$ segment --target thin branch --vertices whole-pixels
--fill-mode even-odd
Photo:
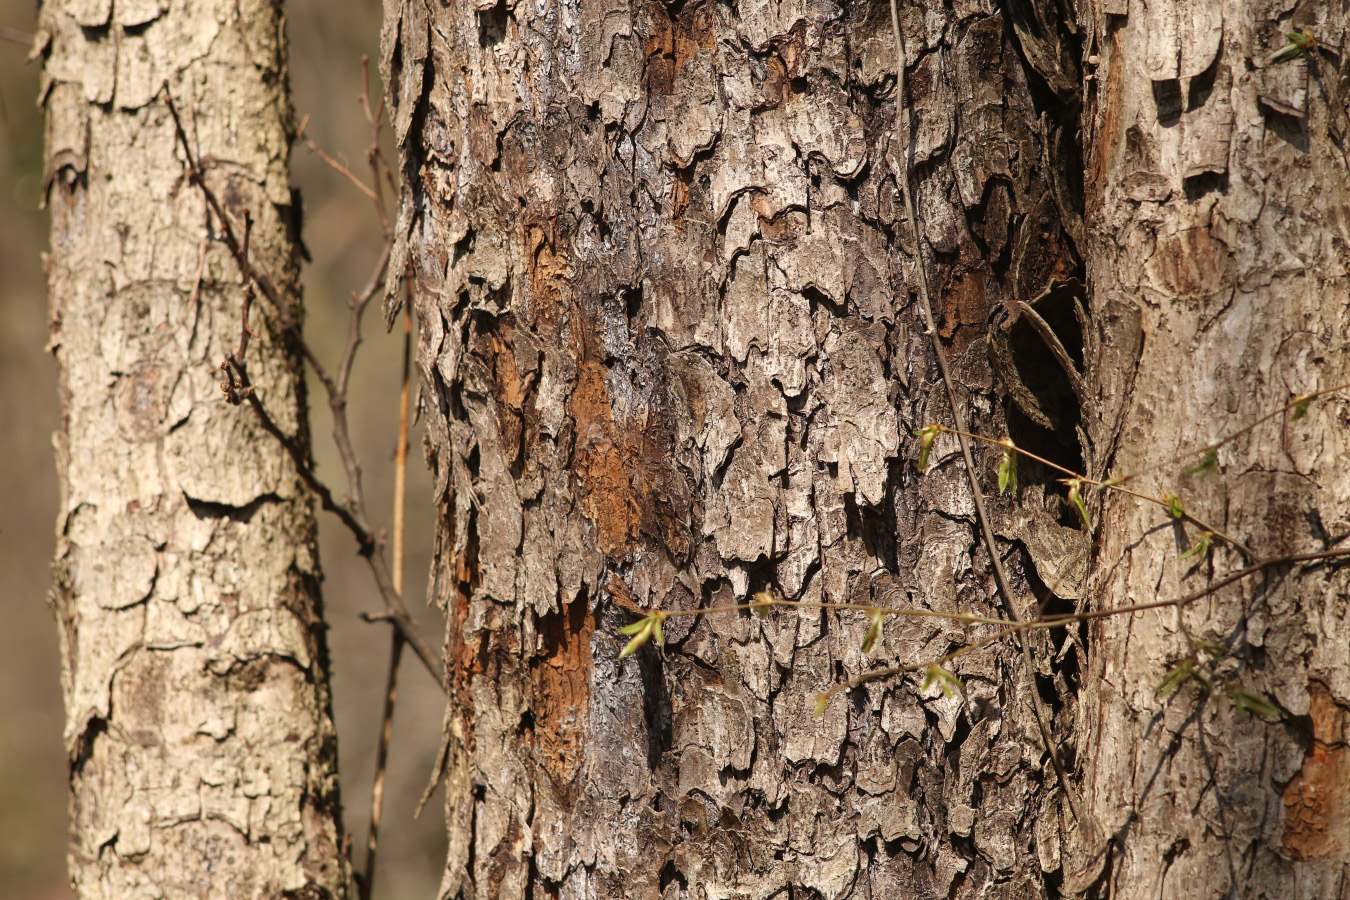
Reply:
[[[1026,450],[1015,444],[1011,443],[1010,438],[997,439],[935,423],[934,427],[940,432],[951,433],[956,435],[996,446],[1002,449],[1013,449],[1020,455],[1037,462],[1073,478],[1077,478],[1084,483],[1103,487],[1106,483],[1085,476],[1046,458]]]
[[[290,308],[266,274],[256,270],[247,257],[235,232],[232,221],[212,189],[206,184],[200,159],[193,153],[173,99],[166,86],[164,92],[165,102],[174,122],[177,138],[185,157],[189,181],[200,190],[210,209],[220,223],[223,238],[245,277],[254,283],[278,315],[282,329],[295,340],[297,346],[320,380],[332,394],[332,380],[303,337]]]
[[[308,361],[325,389],[334,421],[334,440],[348,476],[349,499],[344,503],[337,500],[328,486],[313,472],[306,450],[276,424],[253,391],[242,354],[249,333],[245,319],[241,351],[226,362],[236,376],[222,386],[228,396],[237,391],[240,401],[247,399],[265,430],[282,443],[302,479],[318,497],[325,510],[335,513],[357,540],[360,554],[367,560],[392,622],[443,690],[448,690],[440,661],[421,635],[395,587],[378,542],[366,516],[359,463],[350,439],[346,410],[346,382],[356,344],[360,342],[360,319],[371,298],[384,283],[385,269],[392,245],[387,238],[380,259],[380,267],[372,275],[366,290],[352,301],[348,346],[343,358],[341,384],[330,375],[306,341],[289,307],[269,278],[252,265],[246,249],[251,220],[246,210],[244,240],[239,240],[231,219],[206,181],[201,161],[193,152],[171,94],[165,86],[164,95],[185,160],[188,180],[199,189],[221,227],[221,234],[241,272],[246,286],[255,284],[278,316],[281,328]],[[246,314],[250,290],[245,290]]]
[[[998,447],[1004,450],[1010,450],[1069,476],[1066,482],[1073,480],[1102,489],[1113,491],[1152,503],[1170,510],[1170,504],[1167,498],[1148,495],[1123,486],[1124,479],[1099,480],[1091,478],[1024,449],[1012,442],[1011,438],[998,439],[937,424],[933,426],[939,433],[946,432]],[[1249,546],[1188,512],[1182,512],[1181,518],[1238,550],[1250,560],[1256,560],[1260,558]]]
[[[382,95],[377,105],[372,111],[370,100],[369,61],[368,56],[362,55],[362,77],[363,89],[359,98],[371,132],[371,143],[367,153],[367,157],[372,173],[375,196],[373,197],[386,239],[390,239],[391,233],[383,196],[382,180],[387,183],[392,194],[398,192],[392,169],[380,150],[380,138],[384,117],[384,99]]]
[[[989,624],[1007,627],[1006,634],[1036,629],[1053,628],[1110,616],[1170,607],[1183,607],[1238,581],[1272,567],[1333,559],[1350,556],[1350,548],[1335,548],[1280,556],[1259,561],[1226,575],[1204,588],[1178,598],[1156,601],[1092,611],[1040,616],[1027,620],[998,618],[966,613],[950,613],[918,607],[885,607],[861,604],[815,601],[794,601],[772,598],[746,603],[677,610],[639,609],[643,615],[670,618],[747,611],[763,612],[773,608],[825,609],[914,618],[931,618],[967,624]]]
[[[349,305],[350,311],[348,342],[339,366],[337,383],[338,391],[345,394],[349,381],[356,350],[362,341],[361,326],[362,318],[369,304],[380,289],[384,286],[386,279],[386,272],[393,244],[385,242],[367,283],[359,294],[354,295]]]
[[[264,429],[283,445],[304,482],[318,497],[323,508],[337,515],[358,540],[361,555],[366,558],[375,578],[378,589],[385,600],[389,620],[403,635],[439,685],[446,689],[440,661],[420,633],[398,594],[394,590],[389,570],[374,538],[347,506],[336,501],[327,485],[317,478],[309,464],[304,449],[290,436],[280,429],[255,394],[251,393],[247,398]],[[248,385],[246,368],[241,364],[236,364],[245,386]]]
[[[1177,599],[1144,603],[1093,611],[1047,617],[1033,624],[1036,628],[1051,628],[1074,622],[1090,620],[1128,613],[1171,607],[1183,607],[1212,594],[1229,585],[1272,567],[1309,562],[1314,562],[1350,556],[1350,547],[1298,554],[1292,554],[1259,561],[1226,576],[1202,589]]]
[[[306,145],[309,150],[319,156],[323,161],[353,184],[359,190],[372,200],[377,200],[376,192],[368,187],[342,163],[335,159],[320,147],[312,139],[305,137]]]
[[[819,697],[826,702],[841,693],[849,691],[866,683],[908,673],[925,670],[935,665],[941,665],[959,657],[976,652],[994,644],[1011,634],[1011,630],[1000,632],[974,643],[963,646],[930,661],[917,663],[896,665],[868,671],[857,676],[822,693]]]
[[[646,615],[658,615],[667,618],[745,611],[764,611],[770,608],[782,607],[860,612],[870,614],[877,613],[890,616],[920,618],[933,618],[970,624],[1007,624],[1009,620],[1000,618],[960,613],[949,613],[917,607],[894,608],[835,602],[811,601],[795,601],[771,599],[764,601],[740,604],[732,604],[703,608],[664,611],[658,610],[644,610]]]
[[[405,306],[405,322],[398,440],[396,455],[393,536],[393,561],[395,590],[402,596],[403,592],[403,570],[405,539],[405,513],[407,468],[411,369],[411,304]]]
[[[255,298],[252,281],[246,273],[246,266],[241,266],[241,290],[243,297],[241,308],[241,333],[238,348],[221,363],[217,370],[226,372],[226,381],[219,384],[227,400],[233,405],[239,406],[245,399],[254,398],[254,388],[248,379],[245,362],[249,340],[254,334],[248,324],[252,303]],[[253,222],[250,211],[244,210],[244,232],[240,255],[247,264]]]
[[[1169,465],[1177,465],[1186,459],[1214,452],[1265,423],[1301,407],[1305,409],[1310,402],[1330,394],[1350,389],[1350,382],[1345,382],[1336,385],[1293,397],[1283,405],[1251,421],[1201,449],[1198,453],[1183,455],[1175,455],[1170,459],[1112,480],[1119,482],[1131,481]]]
[[[1350,547],[1298,554],[1292,554],[1258,562],[1232,573],[1196,591],[1178,598],[1091,611],[1039,617],[1018,622],[955,614],[934,613],[930,611],[876,608],[838,604],[842,608],[852,608],[859,611],[911,616],[926,612],[937,618],[999,625],[1001,630],[983,639],[926,662],[898,665],[872,670],[831,688],[820,696],[828,699],[870,681],[926,669],[987,647],[1013,634],[1027,631],[1058,628],[1082,622],[1122,615],[1168,608],[1181,608],[1213,594],[1234,583],[1273,567],[1350,557]],[[768,606],[823,605],[772,600],[757,604],[746,604],[735,608],[763,608]],[[721,611],[721,607],[706,610],[670,611],[667,616],[696,612]]]

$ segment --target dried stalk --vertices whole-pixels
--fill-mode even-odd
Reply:
[[[360,885],[360,900],[370,900],[376,871],[379,831],[381,823],[388,754],[391,741],[393,717],[397,693],[397,681],[404,640],[400,631],[396,628],[391,630],[391,642],[381,727],[373,786],[365,873]],[[410,388],[411,334],[411,298],[405,306],[405,328],[399,428],[396,454],[392,554],[393,558],[393,578],[396,591],[402,596],[403,583],[404,531]]]

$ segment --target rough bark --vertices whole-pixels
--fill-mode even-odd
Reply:
[[[1275,65],[1267,61],[1294,29],[1310,31],[1324,47],[1344,49],[1346,21],[1341,5],[1285,2],[1122,2],[1097,3],[1083,12],[1088,49],[1098,63],[1084,113],[1092,325],[1087,367],[1094,398],[1086,425],[1095,475],[1114,476],[1156,467],[1135,489],[1180,494],[1191,511],[1267,557],[1325,549],[1350,531],[1346,397],[1315,400],[1302,420],[1278,416],[1218,450],[1219,470],[1204,476],[1180,474],[1211,444],[1301,394],[1350,380],[1343,339],[1348,326],[1346,96],[1339,56],[1317,52]],[[1097,621],[1085,634],[1093,653],[1083,689],[1078,744],[1088,805],[1102,829],[1104,842],[1068,884],[1121,897],[1345,897],[1350,889],[1350,624],[1344,566],[1277,567],[1192,606]],[[1220,543],[1207,560],[1177,558],[1197,529],[1172,527],[1156,507],[1113,496],[1105,502],[1090,594],[1097,608],[1183,595],[1248,562],[1242,554]],[[1198,657],[1217,690],[1209,699],[1193,682],[1165,698],[1154,692],[1169,668],[1193,653],[1192,639],[1231,647],[1219,663]],[[1224,690],[1231,684],[1264,693],[1286,711],[1280,721],[1243,720]]]
[[[291,303],[297,299],[288,166],[290,114],[279,9],[272,2],[67,2],[44,5],[39,43],[45,59],[41,100],[47,117],[47,173],[53,244],[49,264],[52,342],[60,367],[64,426],[55,438],[62,485],[54,603],[61,632],[72,799],[71,875],[80,897],[322,898],[346,896],[346,867],[338,852],[341,829],[312,503],[280,443],[264,432],[251,410],[226,404],[213,369],[239,341],[242,294],[238,267],[208,218],[202,193],[188,181],[163,91],[172,91],[206,179],[240,229],[245,209],[255,217],[249,256]],[[306,447],[305,400],[298,358],[261,302],[254,305],[248,363],[260,397],[278,424]]]
[[[878,663],[930,660],[982,634],[931,620],[893,621],[870,656],[860,653],[864,615],[810,609],[668,620],[665,645],[616,661],[638,606],[677,610],[741,601],[767,587],[791,600],[857,602],[1003,615],[955,443],[943,437],[927,475],[913,471],[918,448],[901,437],[929,421],[952,421],[914,295],[916,251],[924,254],[963,403],[982,432],[1015,436],[1076,467],[1079,400],[1017,313],[1021,301],[1071,331],[1080,294],[1072,123],[1077,110],[1074,26],[1027,7],[1005,12],[982,0],[901,8],[905,40],[922,239],[904,224],[891,13],[885,4],[653,2],[386,2],[384,63],[406,178],[395,265],[415,268],[428,453],[441,511],[432,596],[447,614],[447,856],[444,897],[1046,897],[1061,872],[1060,834],[1071,831],[1028,701],[1032,686],[1011,643],[953,663],[966,688],[951,699],[911,678],[868,683],[811,718],[815,694]],[[1024,465],[1021,503],[996,508],[1018,616],[1078,596],[1087,548],[1044,471]],[[1065,730],[1077,645],[1035,636],[1036,686],[1057,703],[1052,727]],[[1006,421],[994,388],[994,367],[1018,399]]]

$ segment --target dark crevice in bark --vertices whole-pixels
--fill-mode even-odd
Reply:
[[[661,895],[665,896],[668,888],[673,884],[677,885],[678,897],[686,896],[688,889],[688,881],[675,865],[674,860],[667,860],[660,870],[658,884]]]
[[[1050,9],[1040,0],[1004,0],[999,4],[1006,14],[1008,44],[1014,47],[1025,69],[1036,77],[1027,80],[1033,99],[1038,101],[1041,108],[1058,107],[1077,113],[1082,107],[1081,84],[1077,63],[1082,57],[1081,39],[1070,12]]]
[[[664,662],[660,650],[653,648],[642,653],[641,669],[643,685],[643,711],[647,735],[647,767],[654,771],[660,768],[663,754],[672,747],[671,699],[666,687]]]
[[[101,716],[91,716],[86,722],[75,738],[70,759],[68,765],[69,774],[72,779],[79,775],[92,754],[95,743],[99,737],[107,732],[108,726],[108,718]],[[72,799],[72,804],[78,804],[82,800],[77,796]]]
[[[1052,430],[1043,427],[1032,421],[1016,407],[1011,405],[1005,411],[1008,434],[1017,446],[1075,472],[1082,471],[1083,465],[1081,451],[1074,429],[1079,417],[1074,399],[1073,413],[1056,418],[1057,427]],[[1021,457],[1018,461],[1018,479],[1021,484],[1041,484],[1063,496],[1067,496],[1067,489],[1057,485],[1064,473],[1045,466],[1032,459]],[[1060,524],[1070,527],[1078,527],[1082,522],[1072,518],[1074,514],[1067,504],[1059,518]]]
[[[946,741],[946,746],[951,754],[950,761],[953,773],[959,771],[960,764],[960,749],[970,735],[972,724],[969,716],[964,710],[957,716],[951,740]],[[978,796],[973,799],[978,807]]]
[[[200,519],[227,519],[237,523],[248,523],[263,507],[283,502],[279,496],[273,493],[265,493],[241,506],[197,499],[185,494],[184,498],[193,514]]]
[[[1183,186],[1187,200],[1192,203],[1199,202],[1208,194],[1226,194],[1228,190],[1228,172],[1219,173],[1209,172],[1201,172],[1184,178]]]
[[[839,303],[812,285],[808,285],[803,288],[802,295],[811,306],[813,310],[818,307],[824,309],[837,319],[842,320],[848,320],[850,313],[847,303]]]

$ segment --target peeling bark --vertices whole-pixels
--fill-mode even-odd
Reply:
[[[238,266],[223,242],[209,242],[203,194],[188,181],[163,91],[174,94],[210,186],[239,225],[246,209],[255,219],[249,256],[291,302],[298,302],[288,167],[290,134],[283,34],[277,6],[267,2],[84,2],[44,4],[38,41],[44,60],[41,101],[47,116],[47,197],[53,218],[49,279],[53,348],[61,367],[63,427],[55,438],[62,485],[53,599],[61,634],[72,801],[71,875],[80,897],[331,898],[346,896],[347,867],[339,852],[341,826],[312,503],[281,445],[263,430],[250,410],[227,405],[211,370],[239,340],[242,296]],[[259,395],[279,426],[308,446],[299,356],[280,336],[270,311],[254,306],[249,367]]]
[[[791,600],[876,603],[1005,616],[975,524],[965,471],[944,437],[925,476],[913,471],[918,448],[900,436],[950,415],[913,296],[916,252],[925,255],[941,328],[975,426],[1079,466],[1078,400],[1029,343],[1020,302],[1067,332],[1083,302],[1071,136],[1077,110],[1074,25],[1036,14],[1024,22],[980,0],[903,8],[922,239],[903,224],[892,27],[886,5],[659,3],[422,4],[386,3],[384,64],[406,181],[394,265],[415,267],[428,452],[441,511],[431,596],[447,612],[447,856],[443,897],[758,897],[1049,896],[1062,872],[1061,837],[1074,834],[1034,722],[1019,654],[1008,644],[952,664],[966,687],[952,699],[903,678],[857,688],[812,720],[815,694],[878,663],[931,660],[981,633],[924,619],[891,623],[869,659],[860,652],[864,615],[811,609],[668,620],[665,646],[615,660],[638,607],[677,610],[739,601],[766,587]],[[1020,502],[995,505],[1020,616],[1079,596],[1088,550],[1048,472],[1026,464]],[[1071,720],[1077,646],[1039,634],[1033,648],[1061,740]],[[1000,404],[991,356],[1037,414]]]

